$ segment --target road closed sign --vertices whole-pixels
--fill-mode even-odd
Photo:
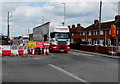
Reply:
[[[28,47],[36,47],[36,41],[28,41]]]
[[[50,42],[46,42],[48,41],[44,42],[44,47],[50,47]]]
[[[44,47],[43,42],[36,42],[36,47]]]

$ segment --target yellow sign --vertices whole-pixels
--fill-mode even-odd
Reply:
[[[28,47],[36,47],[36,41],[28,41]]]

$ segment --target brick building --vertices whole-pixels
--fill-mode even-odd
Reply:
[[[81,27],[80,24],[79,25],[78,23],[76,28],[75,25],[72,25],[72,28],[70,28],[71,36],[71,44],[82,43],[80,44],[85,43],[86,43],[90,45],[97,45],[98,43],[98,35],[99,21],[97,20],[95,20],[93,24],[85,28]],[[116,17],[115,15],[115,19],[114,21],[104,22],[101,23],[100,34],[100,45],[103,46],[110,46],[113,45],[111,44],[116,45],[116,40],[117,38],[118,42],[119,46],[120,44],[120,17],[118,14]],[[115,38],[111,41],[111,25],[114,25],[112,24],[116,25],[117,30],[116,33],[117,34],[116,38]]]

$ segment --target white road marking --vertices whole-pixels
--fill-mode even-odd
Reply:
[[[91,56],[96,56],[94,55],[87,54],[76,52],[71,52],[71,54],[76,55],[80,55]]]
[[[35,59],[39,59],[37,58],[32,58]]]
[[[50,66],[66,74],[80,81],[81,82],[87,82],[87,81],[83,79],[78,77],[73,74],[62,69],[52,64],[47,64]]]

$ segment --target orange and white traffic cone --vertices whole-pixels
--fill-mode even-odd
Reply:
[[[47,55],[50,55],[49,48],[47,48]]]
[[[23,53],[22,57],[23,56],[26,56],[26,48],[24,48]]]
[[[40,47],[40,54],[42,54],[42,47]]]
[[[32,52],[32,56],[35,56],[35,50],[33,48]]]
[[[2,56],[2,46],[0,46],[0,56]]]
[[[43,56],[44,55],[46,55],[46,48],[44,48]]]

